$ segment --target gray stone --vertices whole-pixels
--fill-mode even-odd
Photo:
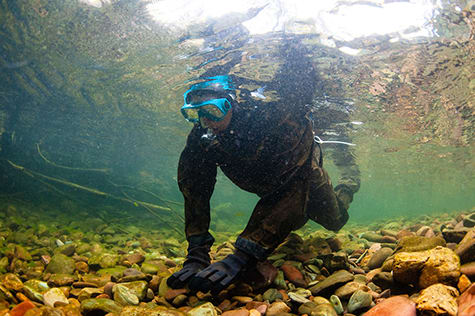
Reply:
[[[281,293],[276,289],[275,288],[271,288],[264,292],[263,297],[264,300],[268,300],[271,303],[278,299],[282,299],[283,297]]]
[[[208,302],[207,302],[188,311],[188,314],[191,316],[217,316],[217,312],[215,308],[212,303]]]
[[[381,267],[384,261],[393,253],[392,249],[387,247],[383,247],[374,253],[371,257],[368,263],[368,268],[373,269],[375,269]]]
[[[45,271],[54,274],[73,274],[75,269],[75,260],[63,254],[56,254],[52,256],[51,260],[47,266]]]
[[[344,309],[340,300],[338,296],[334,295],[333,294],[330,298],[330,301],[337,314],[343,314],[344,310]]]
[[[472,228],[465,236],[455,249],[455,253],[459,256],[462,263],[470,262],[475,261],[475,228]]]
[[[43,303],[43,294],[50,289],[46,282],[45,282],[38,280],[29,280],[24,283],[24,285],[23,290],[25,295],[32,300]]]
[[[363,290],[358,290],[353,293],[353,294],[350,298],[350,299],[347,306],[348,310],[350,313],[366,308],[370,307],[372,302],[372,296],[370,293],[362,291]]]
[[[351,281],[338,288],[335,292],[335,295],[344,300],[348,300],[352,295],[352,294],[358,290],[367,289],[369,288],[364,284],[360,283],[359,282]]]
[[[98,299],[90,298],[92,299],[87,299],[81,302],[81,313],[84,315],[92,315],[99,314],[103,314],[112,313],[119,314],[122,308],[119,304],[114,301],[110,299],[102,298]]]
[[[311,312],[311,316],[335,316],[339,315],[337,313],[331,304],[323,304],[319,305]]]
[[[147,291],[148,287],[148,283],[145,281],[135,281],[131,282],[121,283],[121,285],[126,287],[135,295],[140,299],[138,300],[143,300],[146,296]]]
[[[377,233],[373,232],[366,232],[362,234],[361,234],[360,238],[363,238],[369,241],[374,242],[383,242],[384,240],[383,236]]]
[[[310,302],[310,300],[301,295],[294,292],[289,292],[288,295],[291,300],[296,302],[299,303],[305,303]]]
[[[138,305],[139,301],[139,298],[134,294],[133,294],[131,290],[125,286],[121,284],[115,284],[113,288],[113,293],[114,301],[115,301],[121,305]]]
[[[59,253],[63,254],[67,256],[72,256],[74,253],[76,249],[76,245],[72,243],[68,244],[67,244],[60,246],[54,250],[54,254]]]
[[[55,307],[55,303],[59,302],[63,304],[69,304],[69,302],[61,289],[57,288],[52,288],[44,293],[43,296],[44,304],[51,307]]]
[[[321,293],[325,293],[330,292],[343,284],[351,281],[354,279],[354,275],[349,272],[345,270],[339,270],[328,277],[324,280],[311,287],[310,289],[313,295],[321,295]]]
[[[109,254],[105,253],[103,254],[99,254],[91,257],[88,261],[89,266],[93,269],[97,269],[101,268],[105,269],[108,268],[112,268],[116,266],[119,260],[119,256],[114,254]]]

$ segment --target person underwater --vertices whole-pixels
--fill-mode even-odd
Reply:
[[[184,94],[184,104],[181,111],[186,120],[194,124],[180,157],[178,168],[178,184],[185,200],[185,232],[188,243],[187,256],[182,269],[168,277],[167,284],[172,288],[182,288],[188,285],[191,290],[217,294],[235,281],[243,271],[253,268],[260,261],[264,261],[281,242],[293,231],[301,227],[310,219],[333,231],[337,231],[349,220],[347,210],[357,188],[341,183],[334,190],[329,177],[322,165],[320,145],[314,141],[313,122],[309,117],[307,107],[294,103],[290,106],[280,102],[268,103],[264,106],[255,102],[243,92],[244,99],[238,102],[237,90],[231,76],[220,75],[205,78],[191,86]],[[243,190],[257,194],[260,198],[245,229],[238,237],[235,243],[235,252],[222,260],[211,264],[209,252],[214,240],[209,232],[210,218],[210,199],[214,189],[218,165],[231,181]]]

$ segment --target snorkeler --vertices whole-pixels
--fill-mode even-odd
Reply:
[[[313,122],[310,118],[308,105],[312,99],[316,78],[312,64],[294,53],[282,67],[282,73],[266,87],[277,92],[281,97],[273,101],[252,97],[251,91],[245,89],[240,78],[223,75],[203,77],[200,82],[194,84],[184,93],[184,104],[181,111],[185,118],[194,124],[180,157],[178,169],[178,183],[185,200],[185,231],[188,244],[188,253],[182,269],[169,277],[167,283],[171,288],[181,288],[187,285],[193,291],[218,293],[230,285],[244,271],[255,266],[258,261],[265,260],[280,243],[293,231],[301,227],[310,219],[333,231],[337,231],[349,220],[347,210],[355,192],[359,189],[359,178],[352,183],[339,184],[334,190],[327,173],[322,167],[322,158],[320,146],[314,139]],[[215,238],[208,232],[210,221],[210,199],[214,189],[218,165],[229,179],[243,190],[257,194],[260,198],[245,229],[238,237],[234,245],[236,250],[224,259],[211,264],[209,252]],[[286,70],[296,72],[296,79]]]

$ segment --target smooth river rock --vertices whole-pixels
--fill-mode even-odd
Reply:
[[[321,295],[321,293],[326,293],[331,291],[348,282],[353,281],[354,275],[349,272],[345,270],[339,270],[320,282],[309,288],[313,295]]]
[[[416,316],[416,310],[415,303],[407,297],[401,296],[395,296],[385,299],[379,303],[363,315],[366,316]]]

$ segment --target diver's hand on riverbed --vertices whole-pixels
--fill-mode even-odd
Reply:
[[[249,266],[252,260],[250,256],[241,251],[237,250],[234,254],[229,255],[224,259],[218,262],[212,264],[200,272],[195,275],[189,283],[189,289],[195,292],[200,291],[205,293],[211,290],[211,293],[216,294],[226,288],[236,279],[240,272]]]

